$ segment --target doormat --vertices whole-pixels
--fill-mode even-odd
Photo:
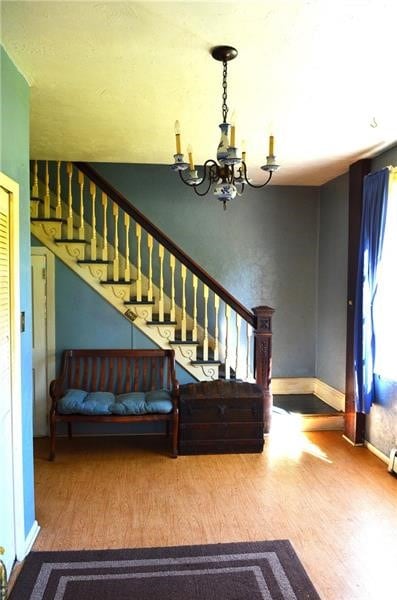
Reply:
[[[222,600],[321,600],[288,540],[268,541],[155,548],[79,551],[31,552],[25,560],[11,593],[10,600]]]

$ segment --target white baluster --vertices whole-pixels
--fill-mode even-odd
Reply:
[[[181,340],[186,341],[187,326],[186,309],[186,280],[187,270],[185,265],[181,264],[181,268],[182,290],[182,305],[181,310],[182,308],[181,323]]]
[[[176,257],[171,254],[170,255],[170,260],[171,282],[171,296],[170,315],[170,319],[171,321],[175,321],[176,308],[175,307],[175,258]]]
[[[214,336],[214,360],[219,360],[219,320],[218,322],[219,316],[219,302],[220,304],[219,298],[215,293],[214,296],[214,317],[215,321]]]
[[[90,190],[92,210],[92,222],[91,245],[91,260],[95,261],[97,257],[97,243],[96,220],[96,208],[95,204],[96,196],[96,185],[92,182],[90,182]]]
[[[117,204],[113,203],[114,228],[114,249],[113,272],[113,281],[119,281],[119,255],[118,228],[119,208]]]
[[[102,260],[107,262],[108,258],[108,251],[107,228],[107,201],[108,201],[106,193],[102,193],[103,218],[103,237]]]
[[[61,192],[61,178],[60,174],[61,166],[61,161],[57,161],[57,194],[56,205],[55,214],[56,218],[62,218],[62,211]]]
[[[153,242],[153,237],[149,234],[148,233],[147,239],[148,253],[149,251],[148,262],[148,290],[147,294],[148,298],[148,302],[153,300],[153,273],[152,264]]]
[[[49,178],[49,174],[48,161],[45,161],[45,186],[44,207],[44,218],[50,218],[50,195]]]
[[[141,249],[141,245],[142,229],[140,224],[136,223],[136,227],[137,253],[137,270],[136,291],[136,295],[137,301],[142,301],[142,268]],[[150,282],[149,286],[152,287],[151,274],[150,277]],[[151,262],[151,256],[150,259]],[[152,296],[152,290],[151,293]]]
[[[125,281],[130,281],[131,276],[130,269],[130,262],[129,239],[130,218],[128,214],[124,212],[125,237],[125,262],[124,277]]]
[[[240,346],[241,324],[241,317],[240,315],[236,313],[236,342],[235,353],[236,351],[235,359],[236,357],[235,364],[235,374],[236,380],[239,376],[240,368]]]
[[[193,275],[192,281],[193,291],[193,320],[192,339],[193,341],[197,341],[198,334],[197,321],[197,297],[198,283],[198,279],[196,275]]]
[[[209,291],[208,287],[204,283],[203,287],[204,309],[204,327],[203,350],[203,360],[208,361],[208,303]]]
[[[68,205],[67,228],[67,239],[72,240],[73,238],[73,210],[72,187],[72,175],[73,171],[72,164],[68,161],[66,168],[68,176]]]
[[[249,381],[253,378],[251,370],[251,358],[252,336],[252,327],[247,323],[247,342],[246,363],[246,380]]]
[[[80,188],[80,218],[79,237],[80,241],[85,239],[85,235],[84,212],[84,176],[82,172],[78,171],[78,181]]]
[[[159,272],[160,277],[159,292],[159,321],[164,321],[164,288],[163,290],[164,282],[163,273],[164,251],[164,247],[159,244],[159,268],[160,274]]]
[[[230,359],[230,329],[231,311],[231,307],[226,304],[225,307],[225,360],[224,358],[225,364],[225,378],[230,379],[231,362]]]

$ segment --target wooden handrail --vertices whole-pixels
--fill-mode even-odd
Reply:
[[[117,190],[90,165],[84,162],[74,162],[74,165],[82,172],[127,213],[195,275],[224,301],[250,325],[256,328],[256,318],[254,314],[242,304],[224,288],[199,265],[193,260],[163,232],[155,225],[141,212],[135,207]]]

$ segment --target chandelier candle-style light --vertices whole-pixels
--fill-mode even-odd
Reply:
[[[262,188],[270,182],[272,175],[279,167],[276,163],[274,152],[274,136],[269,135],[269,148],[266,163],[260,168],[268,173],[268,177],[263,184],[254,184],[247,178],[246,155],[245,149],[238,157],[238,149],[235,145],[235,139],[236,133],[234,113],[232,115],[230,124],[226,121],[229,109],[227,105],[227,63],[236,57],[238,52],[235,48],[228,46],[216,46],[211,50],[211,54],[214,59],[223,62],[222,99],[222,111],[223,121],[219,126],[221,130],[221,137],[217,151],[217,162],[212,159],[206,160],[203,166],[203,171],[200,177],[194,164],[191,146],[187,146],[188,162],[185,162],[184,155],[181,151],[181,134],[179,121],[175,121],[176,152],[172,169],[179,172],[179,176],[184,183],[194,188],[195,193],[201,196],[206,195],[212,187],[213,194],[222,202],[225,209],[227,203],[237,195],[242,195],[245,185],[255,188]]]

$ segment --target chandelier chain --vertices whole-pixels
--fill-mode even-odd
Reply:
[[[229,111],[226,101],[227,103],[227,62],[223,60],[223,80],[222,84],[223,90],[222,98],[223,100],[222,109],[223,119],[223,123],[227,123],[227,117],[228,109]]]

